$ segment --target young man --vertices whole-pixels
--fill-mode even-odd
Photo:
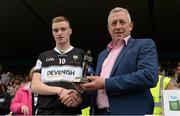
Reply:
[[[136,39],[132,38],[130,34],[133,28],[133,23],[131,22],[131,18],[129,13],[126,9],[119,7],[112,9],[108,18],[108,30],[111,36],[112,40],[104,51],[99,54],[96,69],[95,75],[87,78],[92,82],[83,84],[80,86],[86,91],[93,91],[92,98],[91,110],[91,114],[96,115],[139,115],[152,114],[153,112],[154,104],[152,96],[149,89],[157,85],[158,67],[158,59],[155,44],[152,39]]]
[[[73,77],[82,77],[82,67],[83,63],[84,51],[80,49],[74,47],[70,45],[70,36],[72,33],[72,29],[70,28],[70,24],[67,18],[66,18],[62,16],[57,16],[59,17],[55,17],[52,21],[52,33],[54,37],[56,44],[55,48],[51,50],[41,53],[38,58],[35,68],[34,77],[33,75],[32,84],[32,90],[33,92],[38,94],[37,110],[37,114],[40,115],[73,115],[80,114],[81,110],[78,106],[82,101],[82,99],[80,95],[77,91],[75,91],[73,84],[70,82]]]

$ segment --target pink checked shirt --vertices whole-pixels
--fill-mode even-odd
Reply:
[[[110,52],[109,53],[107,57],[104,61],[102,65],[101,73],[100,74],[100,78],[109,78],[109,77],[111,73],[111,71],[118,56],[121,52],[124,46],[125,45],[126,45],[130,37],[129,35],[128,37],[124,38],[125,39],[117,42],[118,43],[113,44],[112,41],[109,43],[107,47]],[[105,108],[109,108],[109,106],[110,108],[108,99],[105,89],[100,89],[102,90],[98,90],[97,100],[96,98],[97,105],[99,109]]]

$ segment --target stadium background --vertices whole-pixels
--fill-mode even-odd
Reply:
[[[132,20],[134,23],[134,28],[132,34],[133,37],[138,38],[149,37],[153,39],[156,43],[158,52],[159,60],[162,61],[169,61],[174,64],[180,61],[180,45],[179,41],[180,33],[180,7],[180,0],[1,0],[0,4],[0,67],[19,68],[19,70],[29,70],[31,66],[35,65],[35,63],[39,53],[46,50],[50,49],[54,47],[54,41],[51,32],[51,19],[58,15],[63,15],[68,17],[70,21],[73,32],[71,39],[71,44],[82,49],[87,50],[91,50],[94,61],[93,65],[95,65],[98,53],[104,49],[110,40],[109,35],[107,29],[107,19],[109,11],[113,8],[117,6],[121,6],[127,8],[131,14]]]

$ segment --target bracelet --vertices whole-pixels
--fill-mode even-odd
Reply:
[[[63,88],[62,88],[59,93],[59,97],[60,96],[63,90]]]

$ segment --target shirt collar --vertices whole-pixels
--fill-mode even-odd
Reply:
[[[60,54],[65,54],[66,53],[70,51],[75,47],[71,46],[67,49],[68,50],[63,51],[63,53],[60,51],[59,52],[59,48],[58,50],[56,46],[54,49],[54,50]]]
[[[122,40],[120,41],[117,42],[119,42],[118,46],[119,48],[121,44],[122,46],[121,42],[123,41],[125,44],[126,46],[128,42],[128,41],[131,36],[130,35],[126,37]],[[107,45],[107,49],[110,50],[114,48],[112,41]]]

